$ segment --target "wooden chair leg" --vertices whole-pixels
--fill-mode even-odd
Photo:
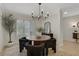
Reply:
[[[24,47],[20,47],[20,54],[22,52],[23,48]]]
[[[76,43],[78,43],[78,39],[76,39]]]

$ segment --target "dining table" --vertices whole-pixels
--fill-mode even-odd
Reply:
[[[49,39],[50,41],[50,36],[44,35],[40,35],[42,36],[32,36],[27,39],[30,41],[31,41],[31,45],[33,46],[37,45],[41,45],[42,43],[45,44]],[[45,56],[47,52],[45,47],[44,46],[43,55]]]
[[[50,39],[50,37],[45,35],[40,35],[42,36],[30,36],[28,40],[30,40],[32,42],[31,45],[35,45],[36,42],[38,44],[43,42],[43,43]]]

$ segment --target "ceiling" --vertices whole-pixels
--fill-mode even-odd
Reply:
[[[60,8],[62,11],[64,17],[72,16],[75,15],[79,15],[79,3],[42,3],[42,9],[44,9],[46,11],[50,11],[54,9],[55,8]],[[38,4],[36,3],[5,3],[3,4],[2,2],[2,5],[1,3],[2,7],[7,9],[10,10],[20,13],[25,14],[29,14],[30,15],[32,11],[34,11],[36,15],[38,13],[36,12],[40,9],[38,9]],[[66,14],[63,13],[66,12]]]

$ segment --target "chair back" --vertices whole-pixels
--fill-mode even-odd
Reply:
[[[27,48],[26,45],[27,43],[32,44],[30,43],[32,42],[27,39],[25,38],[27,37],[23,37],[19,39],[19,48],[21,53],[23,49],[26,48]]]
[[[46,44],[45,42],[45,47],[50,48],[54,48],[52,47],[56,46],[56,39],[52,38],[49,40],[47,40]]]
[[[42,45],[33,45],[35,46],[30,45],[28,46],[27,51],[27,55],[30,56],[43,56],[43,54],[44,44],[40,44]]]

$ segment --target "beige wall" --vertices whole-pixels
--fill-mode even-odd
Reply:
[[[3,35],[2,24],[2,20],[1,15],[2,17],[1,7],[0,9],[0,53],[2,51],[3,47],[3,36],[2,33]]]

